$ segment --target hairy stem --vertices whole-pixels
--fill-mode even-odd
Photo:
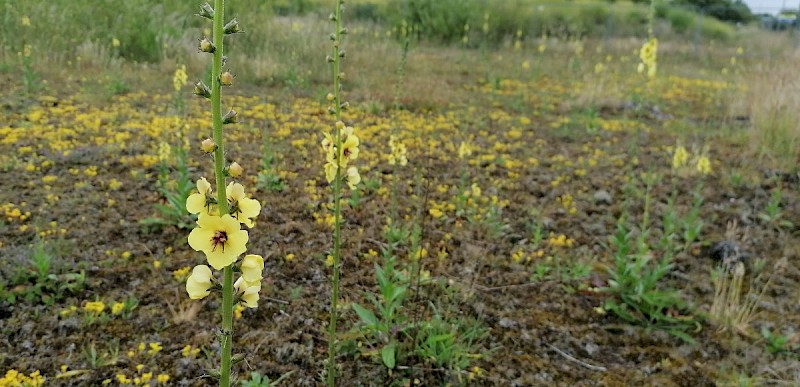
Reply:
[[[212,94],[211,98],[212,104],[213,140],[217,147],[214,154],[216,186],[218,198],[217,202],[220,215],[227,214],[228,210],[226,191],[222,112],[221,105],[221,86],[219,77],[222,71],[222,66],[224,35],[223,29],[224,17],[224,0],[215,0],[212,40],[216,49],[213,54],[211,85]],[[219,385],[223,387],[229,387],[230,383],[233,327],[233,273],[232,266],[230,265],[223,269],[223,291],[221,342],[221,360]]]
[[[336,366],[335,361],[337,341],[336,334],[337,330],[341,248],[341,206],[342,172],[341,163],[338,157],[335,161],[337,165],[333,189],[334,205],[334,228],[333,265],[329,328],[328,333],[328,356],[326,385],[330,387],[335,386],[336,372]],[[341,62],[340,52],[342,35],[341,30],[342,1],[337,1],[335,12],[335,39],[332,51],[333,61],[332,65],[334,104],[335,117],[337,122],[341,120],[340,66]],[[340,152],[341,146],[341,132],[338,125],[334,125],[334,133],[336,152]]]

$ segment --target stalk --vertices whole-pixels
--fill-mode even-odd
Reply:
[[[212,73],[211,77],[213,137],[214,142],[217,146],[214,153],[216,188],[218,197],[217,202],[220,214],[225,214],[229,212],[227,201],[226,191],[222,112],[221,105],[221,85],[219,77],[222,72],[222,64],[224,37],[224,0],[215,0],[212,39],[216,49],[213,54]],[[230,382],[233,327],[233,272],[232,265],[227,265],[223,271],[223,290],[221,345],[221,361],[219,386],[224,387],[230,387]]]
[[[336,335],[338,318],[338,308],[341,250],[341,210],[342,170],[340,161],[337,159],[336,175],[333,188],[334,204],[334,233],[332,286],[330,308],[330,319],[328,333],[328,356],[326,386],[335,387],[336,371],[335,361],[337,341]],[[332,52],[332,69],[334,92],[334,109],[336,122],[341,121],[340,65],[341,61],[340,53],[341,45],[342,29],[341,25],[342,1],[338,0],[335,11],[335,37]],[[336,151],[340,153],[341,145],[341,131],[338,125],[334,125],[334,134]]]

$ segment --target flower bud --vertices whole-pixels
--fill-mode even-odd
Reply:
[[[241,176],[244,171],[242,167],[236,162],[233,162],[228,168],[228,173],[230,176],[235,178]]]
[[[326,100],[330,102],[334,101],[335,99],[335,97],[333,93],[328,93],[326,96]]]
[[[262,274],[264,267],[264,261],[262,257],[258,255],[248,254],[243,259],[241,263],[241,267],[242,276],[245,281],[253,283],[262,279]]]
[[[332,107],[328,107],[327,112],[332,115],[336,114],[336,110],[335,108],[331,106]]]
[[[199,46],[199,50],[203,52],[209,53],[213,53],[216,49],[216,48],[212,42],[206,37],[205,37],[201,40],[200,41]]]
[[[206,153],[211,153],[215,151],[217,147],[213,140],[209,138],[207,138],[201,142],[201,150]]]
[[[338,55],[339,55],[340,58],[345,58],[346,54],[345,50],[341,50]]]
[[[200,6],[201,10],[200,11],[197,15],[205,18],[213,20],[214,16],[214,10],[210,4],[206,3]]]
[[[231,86],[233,83],[234,75],[227,71],[223,73],[222,73],[219,78],[220,84],[223,86]]]
[[[222,120],[224,125],[225,124],[232,124],[240,122],[238,121],[237,112],[232,109],[227,113],[226,113]]]
[[[238,19],[235,18],[231,20],[223,27],[224,33],[226,35],[240,33],[244,32],[241,28],[239,24]]]
[[[209,99],[211,96],[211,92],[208,86],[203,83],[202,81],[198,81],[194,86],[193,94]]]
[[[343,130],[346,126],[344,122],[342,121],[337,121],[335,124],[336,128],[339,130]]]
[[[333,33],[332,32],[329,36],[329,38],[331,41],[335,41],[336,39],[336,35]]]
[[[186,289],[191,299],[201,299],[209,295],[212,285],[212,273],[209,267],[205,265],[199,265],[194,267],[192,273],[186,283]]]
[[[344,28],[340,30],[340,34],[343,35],[347,35],[348,33],[348,29],[346,28]]]
[[[336,21],[337,19],[336,15],[333,13],[332,12],[329,16],[329,20],[332,21]]]
[[[329,55],[327,56],[326,57],[326,62],[331,63],[335,62],[334,61],[334,59]]]
[[[348,110],[349,106],[349,102],[345,101],[347,102],[343,102],[340,106],[340,109],[344,111]]]

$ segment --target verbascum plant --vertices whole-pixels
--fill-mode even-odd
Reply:
[[[209,296],[212,291],[222,291],[222,326],[220,330],[221,352],[219,375],[219,386],[231,386],[232,347],[234,307],[238,304],[251,308],[257,307],[264,263],[262,256],[250,254],[240,258],[247,250],[249,233],[241,227],[254,228],[254,219],[260,214],[261,206],[258,201],[247,197],[244,186],[234,181],[227,183],[227,177],[237,178],[243,174],[243,168],[237,163],[225,164],[223,133],[224,125],[238,122],[236,112],[231,110],[223,116],[221,106],[221,90],[223,86],[232,86],[234,77],[229,71],[223,71],[224,60],[223,53],[224,37],[242,31],[236,18],[224,24],[224,0],[215,0],[213,8],[208,2],[201,6],[199,16],[213,21],[212,38],[204,37],[199,44],[200,51],[213,54],[211,85],[206,85],[201,81],[196,83],[194,93],[211,100],[212,110],[213,136],[201,142],[201,150],[213,156],[216,194],[210,182],[201,177],[197,182],[197,191],[188,197],[185,208],[190,212],[198,215],[197,225],[188,236],[188,243],[194,250],[204,252],[208,265],[196,265],[186,283],[186,289],[191,299],[201,299]],[[223,272],[220,280],[212,269]],[[234,273],[240,274],[234,283]]]
[[[329,35],[332,45],[331,53],[325,58],[331,67],[333,79],[333,91],[327,95],[327,99],[331,104],[328,109],[329,113],[335,117],[335,123],[330,131],[325,132],[321,143],[326,159],[324,167],[324,173],[328,182],[332,186],[334,206],[334,230],[332,262],[330,317],[328,329],[328,356],[326,368],[326,384],[331,387],[335,385],[336,373],[336,366],[335,362],[337,342],[338,303],[342,237],[341,233],[342,219],[342,194],[345,183],[350,189],[354,189],[361,179],[357,168],[349,164],[358,158],[360,141],[354,132],[353,127],[346,125],[342,120],[342,112],[348,108],[349,104],[343,100],[341,92],[344,75],[341,66],[346,55],[342,46],[344,38],[347,34],[347,29],[343,27],[342,19],[344,0],[337,0],[334,13],[328,18],[335,24],[334,32]]]

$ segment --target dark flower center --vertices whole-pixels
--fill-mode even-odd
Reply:
[[[214,252],[218,245],[222,245],[222,250],[224,253],[224,250],[225,244],[227,240],[227,236],[226,232],[222,231],[216,231],[214,235],[211,240],[212,244],[212,252],[213,250]]]

